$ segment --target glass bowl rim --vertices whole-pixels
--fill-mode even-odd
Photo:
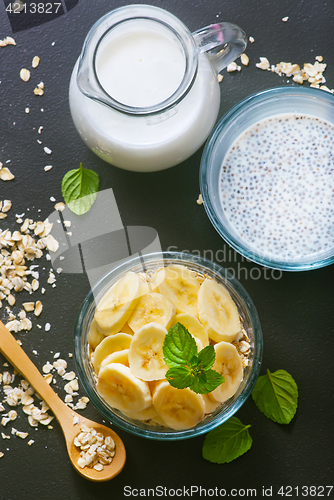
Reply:
[[[80,382],[93,405],[106,419],[120,428],[135,435],[156,440],[174,440],[185,439],[200,435],[209,431],[226,421],[239,409],[249,396],[258,378],[262,362],[263,348],[263,339],[261,326],[256,309],[248,293],[238,280],[223,267],[202,257],[182,252],[165,252],[156,252],[138,256],[125,261],[108,272],[102,279],[98,281],[85,298],[80,308],[75,324],[73,342],[74,362]],[[144,260],[147,264],[161,259],[172,260],[178,263],[186,262],[206,268],[210,272],[217,274],[233,288],[242,301],[248,313],[251,323],[254,339],[254,356],[248,378],[242,391],[232,405],[214,419],[200,426],[180,431],[167,431],[143,429],[124,420],[111,412],[98,396],[95,389],[87,378],[85,367],[85,361],[77,354],[81,352],[81,325],[95,300],[93,290],[101,289],[112,280],[111,276],[117,277],[124,271],[129,270]]]
[[[272,269],[284,271],[304,271],[324,267],[334,262],[334,246],[331,255],[310,262],[306,261],[282,261],[262,256],[239,242],[222,224],[217,215],[211,203],[207,179],[212,167],[210,160],[213,149],[225,126],[230,123],[242,113],[242,110],[250,108],[254,104],[261,101],[267,102],[278,96],[299,98],[300,97],[318,98],[330,105],[334,105],[334,95],[321,89],[305,87],[299,88],[292,85],[287,85],[279,87],[274,87],[257,92],[243,99],[229,110],[218,122],[211,133],[205,145],[201,159],[199,176],[200,186],[200,190],[203,200],[204,207],[210,221],[217,232],[231,247],[248,260]]]

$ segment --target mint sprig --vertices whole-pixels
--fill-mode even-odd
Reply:
[[[80,163],[80,168],[68,171],[63,178],[61,187],[64,200],[70,210],[76,214],[81,215],[88,212],[96,199],[99,186],[99,177],[97,173],[89,169],[82,168],[82,163]]]
[[[217,388],[220,384],[224,382],[224,377],[216,371],[212,369],[215,359],[215,351],[213,345],[206,346],[198,353],[196,342],[185,326],[178,322],[177,324],[170,328],[165,338],[163,348],[164,360],[170,368],[166,374],[166,378],[173,387],[181,389],[188,387],[196,393],[201,394],[206,394]]]

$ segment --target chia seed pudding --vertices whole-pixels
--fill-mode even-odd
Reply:
[[[286,113],[262,120],[245,130],[231,146],[224,159],[220,175],[220,200],[227,219],[239,238],[258,254],[283,261],[300,259],[327,251],[334,247],[334,125],[326,121],[305,114],[293,113]]]

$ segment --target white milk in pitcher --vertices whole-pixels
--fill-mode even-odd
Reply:
[[[146,171],[161,170],[180,163],[191,155],[203,144],[213,127],[218,115],[220,100],[220,91],[216,73],[206,55],[201,53],[198,57],[198,71],[191,88],[176,105],[162,112],[141,116],[123,113],[83,95],[77,86],[76,79],[78,62],[74,69],[70,85],[70,108],[74,122],[81,136],[88,146],[100,157],[115,166],[134,171]],[[101,86],[112,98],[121,103],[134,108],[143,108],[153,106],[163,102],[178,90],[186,71],[186,59],[180,40],[159,22],[142,25],[140,21],[132,22],[112,31],[103,38],[96,51],[95,68],[96,74]]]
[[[104,47],[97,59],[97,72],[100,83],[106,92],[116,100],[129,106],[138,107],[149,107],[161,103],[173,94],[181,84],[185,71],[185,57],[176,43],[156,33],[139,31],[119,36]]]

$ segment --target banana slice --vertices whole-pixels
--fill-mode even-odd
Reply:
[[[105,339],[105,335],[101,334],[98,329],[95,320],[93,320],[91,324],[87,339],[88,342],[93,349],[97,349],[96,348],[103,339]]]
[[[186,327],[191,334],[195,337],[199,339],[204,347],[209,345],[209,340],[207,331],[204,327],[196,317],[187,313],[180,313],[175,316],[172,326],[179,322]]]
[[[124,349],[120,351],[116,351],[110,354],[102,361],[100,366],[100,370],[105,366],[111,363],[120,363],[126,365],[124,366],[129,366],[128,356],[129,350],[130,349]]]
[[[222,384],[209,394],[210,399],[220,402],[224,402],[233,396],[236,392],[243,378],[243,370],[241,358],[235,346],[231,343],[222,341],[216,344],[215,345],[216,358],[213,367],[213,369],[222,374],[225,380]]]
[[[231,342],[237,338],[241,330],[241,326],[237,307],[226,288],[222,285],[211,279],[207,278],[201,285],[198,294],[198,313],[200,321],[205,327],[210,338],[216,342],[224,341]]]
[[[171,386],[168,381],[164,380],[157,384],[153,394],[153,404],[159,415],[168,426],[176,430],[188,429],[198,424],[203,418],[205,414],[205,403],[202,395],[196,394],[188,388],[184,389],[177,389]]]
[[[148,293],[157,292],[158,290],[158,285],[156,273],[153,274],[149,273],[138,273],[139,279],[140,286],[139,289],[139,296],[145,295]]]
[[[128,321],[130,328],[136,333],[143,325],[153,322],[158,323],[168,329],[174,318],[176,312],[175,307],[165,296],[158,293],[148,293],[140,297],[135,309]]]
[[[141,380],[134,376],[129,367],[119,363],[112,363],[103,367],[100,371],[97,384],[97,389],[101,396],[113,407],[125,412],[139,412],[152,405],[152,399],[149,387],[146,381]]]
[[[98,303],[95,314],[95,321],[100,332],[105,335],[111,335],[121,331],[121,329],[125,324],[132,313],[138,301],[139,281],[138,275],[136,273],[129,271],[110,288]]]
[[[215,411],[220,405],[221,403],[217,401],[210,397],[210,393],[208,394],[204,394],[203,397],[205,404],[205,413],[211,413]]]
[[[160,282],[159,287],[159,291],[169,299],[175,306],[178,313],[185,312],[194,316],[197,316],[197,295],[200,288],[200,281],[195,277],[195,273],[183,265],[173,264],[160,271],[159,272],[157,277]]]
[[[163,326],[156,322],[152,322],[144,326],[135,333],[132,339],[129,351],[129,366],[134,375],[142,380],[149,381],[164,379],[167,371],[168,367],[164,360],[163,352],[162,348],[167,331]]]
[[[108,356],[113,353],[117,351],[121,351],[125,349],[129,349],[133,336],[123,333],[117,333],[117,334],[110,336],[105,337],[103,341],[99,344],[94,352],[93,361],[93,365],[95,370],[98,375],[101,363]]]
[[[153,405],[152,405],[139,412],[123,412],[126,416],[132,419],[143,421],[145,421],[149,420],[158,416],[158,414],[156,410]]]

